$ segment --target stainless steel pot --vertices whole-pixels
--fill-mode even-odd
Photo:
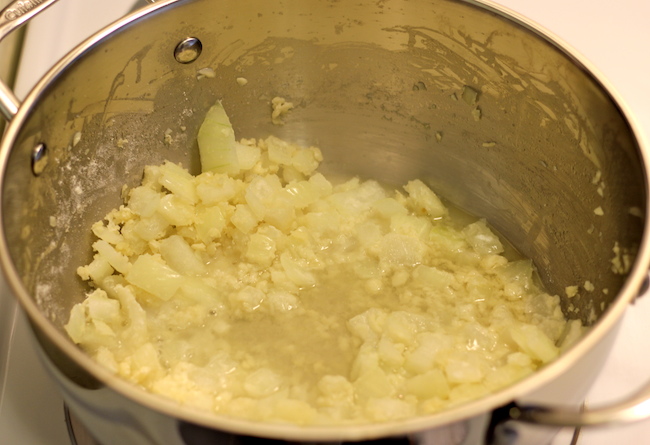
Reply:
[[[490,3],[454,0],[396,0],[347,2],[320,0],[252,1],[162,0],[100,31],[54,66],[21,104],[0,84],[0,110],[10,122],[0,149],[3,233],[0,239],[0,259],[10,284],[30,320],[44,363],[59,384],[69,406],[101,442],[128,444],[199,444],[232,433],[271,439],[323,442],[375,439],[396,436],[425,437],[455,430],[456,443],[485,443],[486,413],[506,405],[506,417],[555,425],[604,423],[650,416],[645,404],[650,388],[615,406],[582,413],[576,410],[606,356],[625,308],[639,294],[650,263],[647,214],[648,155],[633,120],[606,81],[584,59],[539,27]],[[84,286],[76,279],[75,268],[90,259],[90,224],[120,203],[120,187],[138,183],[144,165],[170,159],[198,169],[195,134],[208,106],[222,99],[240,136],[257,137],[270,134],[323,147],[329,171],[401,183],[418,176],[458,206],[485,217],[526,255],[533,258],[548,289],[562,296],[566,315],[592,325],[585,337],[555,362],[508,389],[435,415],[382,424],[334,428],[262,424],[210,415],[149,394],[101,369],[70,342],[62,329],[71,306],[83,298]],[[54,1],[16,1],[3,12],[0,37]],[[271,125],[269,100],[278,94],[297,104],[282,127]],[[582,285],[579,295],[569,299],[563,290],[570,285]],[[198,75],[206,67],[213,68],[213,77]],[[249,80],[243,88],[235,81],[240,76]],[[583,284],[588,281],[596,288],[589,292]]]

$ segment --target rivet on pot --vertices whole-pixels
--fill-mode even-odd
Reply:
[[[44,143],[39,143],[32,151],[31,160],[31,164],[32,172],[35,176],[39,176],[43,172],[46,167],[48,162],[47,148]]]
[[[200,40],[194,37],[190,37],[181,41],[176,47],[174,51],[174,56],[176,60],[180,63],[187,64],[195,61],[200,55],[202,51],[202,44]]]

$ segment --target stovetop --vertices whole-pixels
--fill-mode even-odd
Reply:
[[[650,88],[647,83],[650,70],[650,51],[646,48],[650,42],[650,0],[618,0],[615,4],[608,0],[497,0],[501,4],[541,24],[578,50],[610,80],[635,116],[646,138],[650,140]],[[0,444],[70,445],[62,398],[43,372],[31,344],[25,318],[12,299],[4,282],[0,279]],[[136,0],[62,0],[30,23],[27,33],[15,91],[20,99],[50,66],[77,43],[133,8]],[[650,360],[644,340],[650,338],[650,295],[630,306],[625,316],[621,331],[606,365],[586,400],[587,405],[595,405],[616,399],[632,392],[648,380],[650,373]],[[634,424],[609,428],[583,429],[576,443],[580,445],[608,445],[619,442],[650,443],[650,420]],[[559,433],[552,445],[568,445],[572,443],[572,430]]]

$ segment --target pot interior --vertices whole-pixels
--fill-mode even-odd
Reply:
[[[445,0],[348,2],[316,0],[256,1],[244,8],[236,1],[189,0],[180,2],[164,1],[101,40],[89,44],[50,74],[48,81],[24,106],[28,110],[5,143],[6,158],[2,199],[3,223],[9,254],[24,288],[23,305],[35,305],[45,317],[33,321],[38,327],[49,323],[61,332],[72,306],[83,299],[86,288],[74,271],[91,259],[91,224],[120,203],[122,186],[135,186],[142,177],[143,166],[173,160],[198,171],[197,130],[209,106],[221,99],[239,137],[265,137],[270,134],[323,149],[325,172],[376,179],[395,186],[419,177],[452,204],[484,218],[523,254],[533,259],[548,290],[561,296],[564,313],[591,326],[618,296],[643,235],[647,184],[640,147],[620,107],[595,76],[570,53],[524,23],[482,3]],[[193,63],[179,63],[173,55],[177,45],[189,36],[201,40],[202,54]],[[280,95],[295,105],[280,127],[271,122],[271,99]],[[41,142],[49,149],[45,167],[38,176],[32,173],[32,149]],[[565,287],[579,285],[578,295],[568,299]]]

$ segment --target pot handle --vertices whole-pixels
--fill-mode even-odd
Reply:
[[[542,425],[563,426],[577,427],[627,423],[643,420],[650,418],[650,382],[638,391],[627,398],[604,406],[583,410],[578,412],[567,409],[532,406],[523,406],[515,405],[510,407],[509,412],[510,419]]]
[[[53,4],[59,0],[33,0],[29,1],[17,0],[10,3],[0,14],[0,40],[32,18],[34,16]],[[8,86],[4,82],[0,81],[0,112],[7,121],[11,121],[17,112],[20,106],[20,102]]]

